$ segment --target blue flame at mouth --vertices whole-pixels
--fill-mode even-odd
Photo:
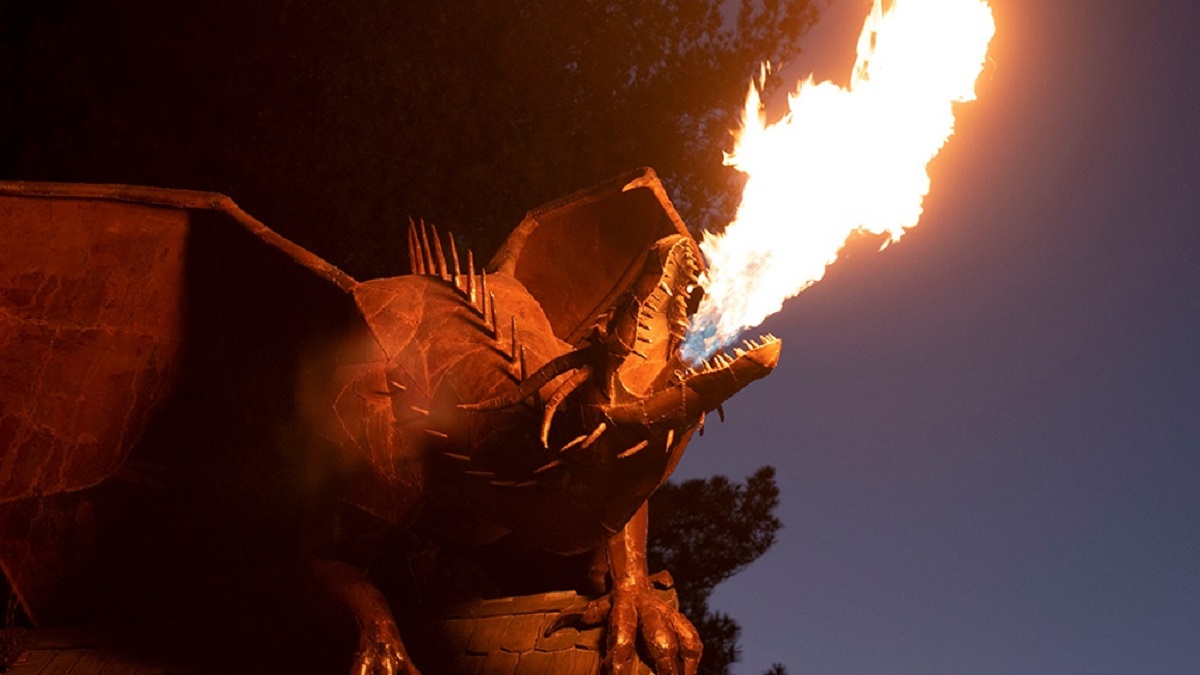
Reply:
[[[715,323],[710,320],[698,325],[694,319],[690,323],[682,345],[680,349],[680,356],[684,362],[693,367],[700,365],[715,353],[722,345],[718,344]]]

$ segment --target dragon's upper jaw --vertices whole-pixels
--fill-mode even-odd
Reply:
[[[678,362],[678,351],[686,333],[689,294],[697,281],[700,269],[693,244],[685,237],[674,235],[659,240],[648,252],[641,272],[615,308],[606,332],[607,351],[611,359],[606,385],[610,400],[621,401],[644,397],[665,382]]]
[[[671,381],[647,396],[609,406],[606,411],[607,416],[619,425],[640,425],[655,428],[689,428],[698,423],[704,413],[717,407],[751,382],[769,374],[777,364],[782,342],[770,334],[758,339],[745,342],[745,348],[737,348],[732,356],[718,354],[696,369],[689,368],[676,371]]]
[[[609,337],[618,349],[627,348],[609,381],[609,399],[605,414],[614,422],[668,427],[681,430],[698,424],[704,412],[714,409],[750,382],[768,375],[778,362],[781,342],[771,335],[744,342],[730,354],[719,353],[696,368],[687,367],[679,353],[687,329],[689,298],[697,282],[699,267],[693,244],[683,236],[671,236],[658,241],[649,253],[641,274],[631,289],[625,304],[617,308],[609,328]]]

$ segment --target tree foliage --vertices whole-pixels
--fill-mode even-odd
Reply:
[[[810,0],[576,0],[460,0],[442,3],[355,2],[268,0],[252,2],[161,3],[156,0],[60,0],[50,3],[13,3],[3,12],[4,50],[0,58],[1,174],[8,178],[139,183],[225,192],[263,221],[359,277],[393,274],[404,268],[402,225],[413,215],[452,229],[486,255],[528,209],[641,164],[654,166],[665,179],[682,214],[694,227],[722,223],[733,207],[737,175],[721,164],[749,80],[763,60],[786,61],[797,53],[797,39],[816,17]]]
[[[721,476],[665,484],[652,496],[648,558],[651,569],[667,569],[673,575],[681,611],[693,621],[706,646],[700,672],[708,674],[728,673],[730,665],[738,660],[740,627],[733,618],[709,608],[708,599],[715,586],[747,566],[770,548],[781,525],[773,513],[779,502],[779,491],[774,479],[774,468],[761,467],[741,485]]]

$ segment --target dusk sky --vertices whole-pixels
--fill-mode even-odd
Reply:
[[[777,661],[793,674],[1200,674],[1200,5],[1182,0],[991,0],[997,27],[975,101],[958,107],[957,132],[930,166],[932,185],[919,226],[881,253],[860,248],[758,329],[783,338],[780,367],[726,403],[724,424],[710,416],[704,438],[695,438],[674,477],[747,476],[763,465],[776,466],[783,527],[776,545],[749,568],[717,588],[710,604],[742,624],[740,675],[758,675]],[[355,15],[329,28],[320,18],[342,11],[340,3],[266,3],[187,5],[178,35],[155,28],[173,13],[150,2],[112,3],[69,1],[11,15],[44,13],[25,52],[13,81],[35,95],[20,124],[0,130],[0,140],[24,149],[3,179],[138,183],[226,192],[271,227],[342,266],[351,247],[386,256],[389,243],[374,230],[367,246],[344,233],[427,215],[417,198],[398,206],[382,199],[398,184],[416,195],[428,185],[486,183],[488,164],[395,170],[399,131],[422,130],[424,108],[408,102],[377,114],[392,92],[374,79],[321,79],[413,48],[416,41],[355,51],[375,18]],[[798,63],[781,64],[785,75],[846,81],[869,0],[830,0]],[[313,22],[256,42],[255,32],[281,7]],[[157,38],[144,48],[122,40],[123,12],[146,12],[128,35]],[[176,79],[178,65],[231,70],[220,78]],[[87,36],[90,50],[49,58]],[[423,10],[396,3],[388,21]],[[178,40],[182,47],[160,60],[153,51]],[[310,34],[326,40],[295,54]],[[44,73],[66,72],[41,90]],[[583,147],[578,163],[599,162]],[[191,49],[211,38],[216,49]],[[295,225],[308,216],[321,228]]]
[[[743,674],[756,674],[778,661],[795,673],[1193,673],[1200,671],[1200,395],[1200,96],[1197,85],[1200,9],[1188,2],[991,0],[998,28],[974,103],[958,107],[957,133],[931,165],[932,187],[920,225],[884,253],[862,253],[832,267],[826,279],[790,302],[761,328],[785,340],[779,369],[726,404],[727,420],[693,443],[676,477],[745,476],[764,463],[777,466],[784,528],[775,547],[746,571],[717,588],[712,604],[742,623]],[[785,72],[845,81],[868,1],[834,0],[808,39],[806,57]]]

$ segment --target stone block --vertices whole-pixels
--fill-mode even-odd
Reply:
[[[467,646],[467,654],[486,654],[500,650],[505,633],[511,619],[504,616],[494,616],[481,619],[476,621]]]
[[[518,653],[530,651],[534,649],[539,638],[547,623],[546,618],[555,616],[538,613],[539,614],[525,614],[512,617],[508,619],[505,631],[499,646],[506,651]]]
[[[579,630],[570,626],[565,626],[548,635],[543,632],[539,634],[536,649],[540,651],[558,651],[566,649],[573,649],[579,634]]]

